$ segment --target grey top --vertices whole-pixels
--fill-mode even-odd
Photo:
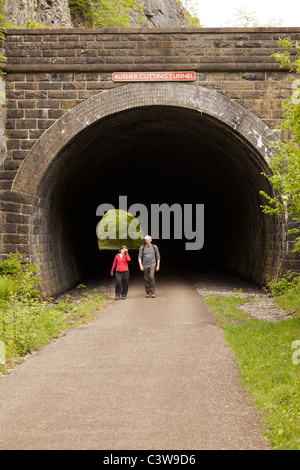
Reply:
[[[160,259],[160,254],[157,246],[152,244],[149,246],[145,245],[140,246],[138,257],[142,259],[142,264],[144,268],[148,268],[154,265],[156,265],[156,259]],[[144,253],[143,250],[143,246],[144,248]],[[156,257],[155,255],[156,252]]]

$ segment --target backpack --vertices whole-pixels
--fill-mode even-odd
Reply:
[[[156,263],[157,265],[157,257],[156,248],[155,250],[156,245],[152,244],[151,245],[153,248],[155,256]],[[141,255],[142,263],[143,261],[144,250],[146,245],[145,242],[142,248],[142,257]]]

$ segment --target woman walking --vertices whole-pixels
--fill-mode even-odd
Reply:
[[[116,284],[115,289],[115,296],[116,300],[121,299],[126,299],[128,291],[129,283],[129,270],[128,263],[131,259],[128,252],[127,248],[124,244],[121,248],[119,253],[115,256],[111,271],[111,277],[115,273]]]

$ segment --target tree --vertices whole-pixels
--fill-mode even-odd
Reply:
[[[243,5],[241,8],[234,8],[235,12],[233,15],[234,19],[227,21],[226,24],[233,27],[275,27],[281,25],[281,21],[274,18],[269,19],[263,22],[260,22],[256,15],[256,12],[251,12],[247,11]]]
[[[192,28],[200,28],[201,26],[200,21],[197,15],[196,9],[195,0],[181,0],[183,1],[178,0],[179,4],[181,4],[184,10],[187,27]]]
[[[296,79],[293,83],[294,92],[289,100],[284,101],[283,105],[284,115],[284,120],[280,128],[283,136],[288,134],[288,138],[277,141],[272,143],[273,152],[270,158],[270,162],[269,166],[271,171],[269,175],[265,175],[277,191],[277,195],[271,196],[262,191],[261,194],[268,200],[268,204],[262,207],[265,213],[277,215],[285,214],[295,223],[296,227],[288,231],[288,234],[294,234],[298,235],[300,232],[300,79]],[[297,41],[293,45],[289,39],[281,39],[279,42],[283,50],[273,56],[279,62],[281,67],[288,67],[290,71],[300,74],[300,45]],[[294,252],[300,253],[300,235],[295,240]]]

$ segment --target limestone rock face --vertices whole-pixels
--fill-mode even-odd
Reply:
[[[32,21],[41,22],[50,26],[57,26],[72,27],[71,17],[68,2],[68,0],[6,0],[5,8],[6,8],[9,20],[14,24],[22,26],[26,26],[28,21]]]
[[[68,27],[85,26],[84,18],[77,18],[72,22],[68,0],[5,0],[5,7],[7,11],[9,20],[14,24],[25,28],[28,21],[32,21],[41,22],[50,26],[59,27]],[[178,0],[141,0],[144,6],[144,15],[146,22],[141,26],[152,28],[177,28],[186,27],[184,10]],[[139,26],[134,15],[131,18],[131,27]]]
[[[144,15],[147,21],[144,26],[151,28],[177,28],[186,27],[187,25],[185,20],[185,16],[183,8],[178,2],[177,0],[142,0],[144,7]]]

